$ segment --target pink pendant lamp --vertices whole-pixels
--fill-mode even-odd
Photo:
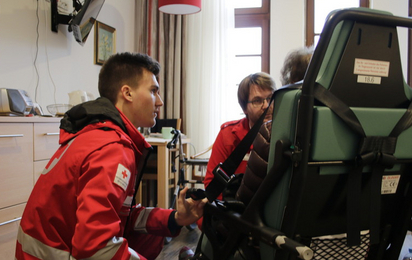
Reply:
[[[164,13],[173,14],[181,14],[179,15],[191,14],[195,13],[200,12],[201,8],[201,0],[160,0],[158,1],[159,11],[160,11]]]

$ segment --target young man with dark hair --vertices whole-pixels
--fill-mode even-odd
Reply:
[[[164,236],[177,236],[181,227],[193,223],[202,216],[206,199],[199,201],[185,198],[187,187],[181,191],[177,203],[177,210],[154,208],[146,208],[134,204],[136,184],[140,179],[144,162],[150,146],[136,128],[154,126],[159,107],[163,105],[156,76],[160,69],[160,65],[146,54],[119,53],[112,56],[104,63],[99,75],[99,90],[101,97],[95,100],[77,105],[65,114],[60,126],[60,147],[51,159],[38,180],[27,203],[19,228],[16,251],[16,260],[30,259],[155,259],[161,250]]]

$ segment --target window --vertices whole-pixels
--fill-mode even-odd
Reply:
[[[262,71],[269,73],[269,36],[270,32],[269,31],[270,17],[269,0],[235,0],[235,29],[236,41],[243,44],[236,44],[237,48],[235,51],[237,64],[239,64],[239,68],[245,68],[244,63],[249,65],[245,67],[250,67],[249,73],[243,73],[244,76],[253,72]]]
[[[236,74],[234,76],[234,82],[236,82],[234,93],[237,93],[238,84],[240,83],[243,78],[252,73],[260,72],[261,71],[269,73],[269,49],[270,33],[269,29],[270,21],[270,13],[269,0],[238,0],[233,1],[235,6],[235,37],[234,41],[239,44],[235,44],[235,59],[234,70]],[[243,117],[243,112],[237,102],[237,96],[229,101],[231,103],[231,107],[235,107],[239,109],[231,112],[232,119],[235,119]]]
[[[306,0],[306,7],[307,12],[306,17],[306,46],[316,45],[326,20],[327,15],[332,11],[337,9],[353,7],[369,7],[369,0],[336,0],[332,1],[328,0]]]

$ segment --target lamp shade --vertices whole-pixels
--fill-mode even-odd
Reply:
[[[201,0],[160,0],[158,1],[159,11],[160,11],[164,13],[173,14],[178,14],[182,15],[187,14],[191,14],[195,13],[200,12],[201,8]]]

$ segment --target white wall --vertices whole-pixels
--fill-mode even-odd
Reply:
[[[387,0],[372,0],[370,6],[371,8],[375,9],[388,11],[394,14],[394,15],[406,17],[408,16],[408,0],[399,0],[395,1]],[[407,63],[408,51],[407,47],[408,43],[408,36],[406,28],[398,28],[398,35],[401,54],[401,58],[403,69],[404,77],[406,80],[407,74]]]
[[[277,86],[280,86],[280,71],[285,57],[290,50],[304,46],[305,40],[305,0],[271,1],[271,2],[271,21],[270,66],[271,74],[276,81]],[[388,11],[394,14],[394,15],[406,17],[408,16],[408,0],[370,0],[370,8]],[[407,33],[406,29],[401,29],[398,33],[404,71],[404,75],[406,75],[407,49]]]
[[[54,97],[57,103],[68,103],[68,92],[80,89],[89,91],[96,97],[98,96],[97,87],[98,73],[101,67],[93,63],[94,41],[94,29],[83,47],[75,41],[72,34],[67,31],[67,25],[60,25],[58,34],[50,31],[50,3],[44,0],[0,0],[0,88],[16,88],[23,89],[46,110],[46,106],[55,102]],[[301,0],[275,1],[271,0],[271,52],[270,61],[271,73],[280,87],[279,72],[286,54],[292,49],[304,46],[305,28],[305,1]],[[97,20],[116,28],[117,38],[117,51],[135,51],[135,24],[134,20],[135,0],[106,0]],[[389,11],[396,15],[407,16],[408,6],[408,0],[397,0],[395,5],[393,0],[371,0],[371,8]],[[36,62],[39,75],[39,82],[36,95],[37,77],[34,62],[36,55],[36,30],[37,24],[36,7],[39,2],[39,33],[37,62]],[[407,58],[407,33],[404,29],[399,36],[404,65]]]
[[[26,90],[31,98],[39,103],[46,112],[46,106],[55,102],[60,103],[69,103],[68,92],[80,89],[91,92],[94,96],[98,97],[97,85],[98,75],[101,65],[94,65],[94,29],[90,34],[84,46],[79,45],[74,39],[73,34],[68,32],[67,25],[59,25],[58,33],[52,32],[50,22],[50,3],[44,0],[0,0],[0,88],[16,88]],[[135,25],[134,18],[135,0],[106,0],[102,8],[97,20],[116,28],[117,39],[116,46],[116,51],[134,51]],[[39,30],[38,48],[36,47],[37,29],[36,7],[38,2],[39,8]],[[37,84],[36,69],[34,64],[37,50],[37,68],[39,75],[39,84]],[[37,85],[37,99],[35,94]]]
[[[285,57],[290,50],[304,46],[305,38],[305,0],[276,1],[271,0],[271,19],[270,24],[271,32],[270,39],[271,37],[270,48],[270,75],[274,78],[277,87],[281,87],[280,78],[280,71]]]

